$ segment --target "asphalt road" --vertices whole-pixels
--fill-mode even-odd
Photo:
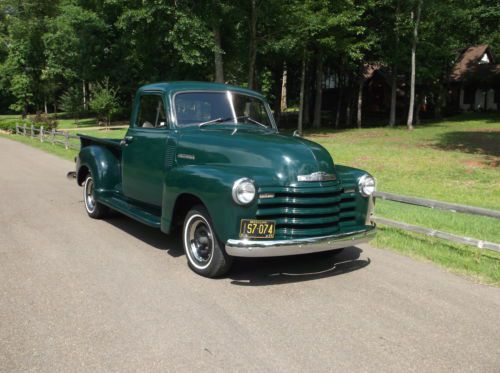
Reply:
[[[29,371],[58,372],[98,371],[301,371],[373,371],[377,372],[438,371],[500,372],[500,289],[477,284],[428,263],[418,262],[395,253],[366,246],[348,249],[338,256],[328,254],[239,261],[227,278],[212,281],[198,276],[188,269],[178,237],[166,235],[119,215],[106,221],[91,220],[85,214],[80,187],[64,178],[74,164],[19,143],[0,138],[0,372]]]

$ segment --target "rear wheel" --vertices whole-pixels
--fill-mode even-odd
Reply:
[[[96,201],[95,197],[94,188],[94,183],[91,172],[86,177],[83,187],[83,195],[85,207],[88,215],[92,218],[97,219],[101,219],[108,215],[110,209],[106,206]]]
[[[183,245],[190,268],[195,272],[203,276],[212,278],[220,276],[227,273],[232,263],[232,257],[227,255],[222,245],[215,234],[210,217],[206,209],[202,205],[198,205],[189,211],[185,219],[183,229]]]

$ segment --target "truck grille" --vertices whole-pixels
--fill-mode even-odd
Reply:
[[[330,186],[320,187],[264,187],[259,189],[259,195],[263,194],[274,193],[274,198],[258,198],[257,219],[273,220],[276,222],[276,239],[289,239],[331,235],[336,233],[342,228],[356,225],[356,202],[354,193],[346,193],[334,182]]]

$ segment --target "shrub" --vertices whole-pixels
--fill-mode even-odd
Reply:
[[[78,120],[83,110],[83,96],[79,89],[74,87],[70,87],[67,91],[66,90],[60,98],[60,107],[67,113],[65,114],[75,118],[75,123],[78,127]]]
[[[41,112],[37,112],[34,116],[30,116],[29,119],[32,124],[37,128],[40,128],[42,125],[46,131],[47,130],[57,129],[58,124],[57,120],[53,117],[47,114]]]
[[[15,132],[15,128],[16,124],[20,124],[24,123],[22,120],[18,119],[7,119],[5,120],[1,120],[0,123],[0,130],[2,130],[10,132]]]
[[[112,115],[116,114],[119,110],[119,105],[117,95],[119,89],[109,85],[109,78],[107,78],[102,82],[97,83],[93,91],[92,100],[90,103],[90,108],[96,112],[98,121],[101,118],[106,118],[106,125],[109,125],[111,120]]]

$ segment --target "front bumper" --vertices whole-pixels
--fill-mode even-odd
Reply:
[[[333,250],[353,246],[370,241],[375,236],[376,230],[375,226],[365,226],[365,229],[340,234],[318,237],[287,240],[276,240],[268,241],[258,240],[239,240],[229,239],[225,246],[227,254],[231,256],[244,257],[269,257],[305,254]]]

